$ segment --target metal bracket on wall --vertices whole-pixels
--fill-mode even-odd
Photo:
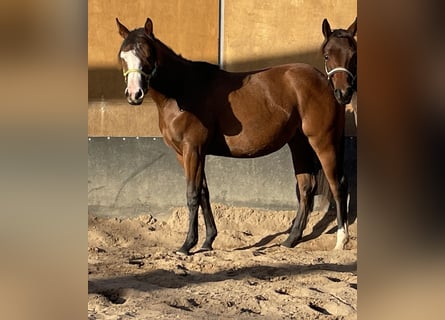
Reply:
[[[126,141],[131,140],[129,141],[136,139],[134,140],[139,140],[140,138],[139,136],[133,137],[112,137],[109,136],[105,137],[88,137],[88,141],[91,142],[93,142],[96,138],[96,140],[99,139],[103,140],[105,138],[108,140],[114,140],[112,141],[119,140]],[[162,138],[156,137],[148,137],[151,139],[154,141],[155,141]]]

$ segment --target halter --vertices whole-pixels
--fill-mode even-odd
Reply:
[[[128,74],[135,72],[139,73],[144,76],[147,77],[148,77],[148,74],[139,69],[128,69],[127,71],[123,73],[123,76],[126,78]]]
[[[330,80],[332,75],[339,72],[345,72],[352,78],[352,82],[354,82],[356,77],[347,69],[342,67],[338,67],[334,68],[329,71],[328,70],[327,65],[325,60],[325,71],[327,75],[328,79],[329,80]]]
[[[139,69],[129,69],[125,72],[123,74],[125,80],[127,83],[127,78],[128,74],[133,73],[135,72],[140,74],[144,76],[147,80],[149,82],[151,78],[155,75],[157,68],[157,64],[155,64],[155,66],[151,73],[149,74],[148,74],[143,71]]]

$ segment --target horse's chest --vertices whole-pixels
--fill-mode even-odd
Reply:
[[[208,132],[201,122],[192,114],[186,111],[178,110],[172,113],[160,115],[159,123],[161,132],[164,138],[165,142],[179,153],[182,153],[182,150],[184,143],[189,143],[197,145],[204,144],[207,139],[207,132]]]
[[[175,126],[170,123],[168,123],[164,121],[160,121],[160,129],[165,141],[167,142],[167,144],[173,147],[178,146],[182,143],[183,139],[183,130],[181,130]]]

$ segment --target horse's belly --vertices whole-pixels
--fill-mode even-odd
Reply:
[[[258,157],[269,154],[278,150],[286,144],[294,134],[291,133],[281,132],[274,134],[263,132],[259,132],[254,135],[241,134],[232,136],[225,135],[219,139],[215,139],[209,146],[209,153],[215,155],[231,157],[244,158]]]

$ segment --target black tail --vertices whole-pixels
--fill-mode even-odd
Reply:
[[[314,210],[319,211],[327,211],[333,204],[333,199],[328,182],[324,173],[323,170],[319,169],[316,175],[316,185],[315,194],[317,197],[316,201],[314,201]]]
[[[353,223],[357,216],[357,137],[353,136],[347,136],[344,138],[343,153],[343,159],[341,159],[342,167],[340,171],[344,176],[347,182],[347,192],[349,197],[348,216],[349,223]],[[319,169],[316,174],[316,186],[315,193],[317,199],[314,203],[314,210],[321,211],[326,211],[336,206],[332,196],[329,185],[323,170]]]

